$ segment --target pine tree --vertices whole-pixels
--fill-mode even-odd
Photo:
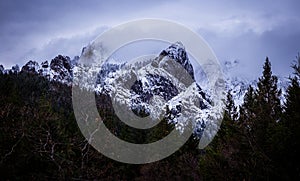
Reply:
[[[235,132],[236,124],[238,116],[237,107],[236,107],[234,102],[233,97],[230,90],[227,93],[227,98],[225,103],[225,107],[223,120],[219,131],[218,134],[218,139],[220,139],[222,143],[223,142],[234,134],[232,133]]]
[[[239,124],[244,127],[247,132],[252,130],[251,127],[253,127],[253,119],[255,119],[256,115],[255,110],[256,106],[256,102],[257,102],[255,98],[256,97],[254,88],[250,85],[248,88],[244,97],[244,101],[242,105],[240,107],[240,111]]]
[[[258,87],[256,96],[257,102],[257,111],[258,115],[255,121],[255,125],[254,130],[257,143],[260,144],[261,148],[265,148],[267,139],[272,133],[273,126],[278,122],[281,115],[282,110],[280,102],[281,90],[277,89],[277,84],[278,78],[272,74],[271,68],[271,64],[267,56],[263,69],[263,73],[262,77],[258,80],[257,87]]]
[[[231,95],[231,91],[230,89],[227,93],[227,97],[226,104],[225,115],[226,113],[228,117],[229,116],[232,121],[237,121],[238,115],[237,111],[237,107],[235,105],[232,94]]]
[[[206,179],[213,180],[225,180],[229,178],[239,178],[236,180],[243,180],[240,176],[240,171],[241,173],[240,167],[238,164],[240,158],[236,155],[239,151],[239,141],[240,137],[239,128],[237,122],[238,117],[237,108],[234,103],[234,102],[230,89],[227,93],[227,98],[225,102],[224,116],[222,122],[221,126],[217,134],[211,144],[205,149],[206,153],[200,160],[201,169],[204,169],[204,174]]]
[[[241,173],[241,179],[239,180],[249,180],[253,179],[253,173],[255,173],[255,169],[253,165],[255,165],[256,164],[252,162],[255,162],[256,158],[251,158],[257,153],[254,142],[255,143],[253,134],[254,120],[255,120],[257,116],[256,109],[257,106],[256,93],[253,87],[249,86],[244,97],[244,101],[239,110],[240,110],[240,115],[238,121],[238,135],[236,135],[238,138],[239,143],[238,146],[238,153],[236,154],[236,158],[238,163],[239,169],[240,175]]]
[[[285,162],[284,166],[290,177],[287,179],[292,180],[296,180],[300,178],[300,167],[298,161],[300,158],[299,153],[300,141],[300,93],[300,58],[299,53],[297,57],[297,62],[293,65],[294,73],[294,77],[290,77],[290,84],[287,89],[286,100],[284,107],[285,111],[283,117],[283,124],[286,128],[286,132],[283,139],[287,140],[283,146],[284,150],[283,161]]]
[[[240,114],[239,123],[241,127],[242,134],[240,140],[240,151],[239,156],[242,160],[244,159],[246,173],[251,173],[247,177],[255,180],[260,179],[270,179],[270,176],[273,174],[272,155],[274,147],[273,144],[277,137],[278,121],[280,121],[281,111],[280,99],[281,91],[277,87],[277,76],[272,75],[271,64],[267,56],[263,69],[263,75],[259,79],[257,85],[257,89],[255,90],[250,86],[244,98],[244,102],[240,109]]]

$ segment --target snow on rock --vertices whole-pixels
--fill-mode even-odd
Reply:
[[[12,69],[12,73],[19,73],[20,69],[18,64],[17,64],[13,66],[12,65],[11,71]]]
[[[28,62],[23,66],[21,71],[29,73],[37,73],[39,69],[39,65],[38,62],[30,60],[29,62]]]
[[[72,82],[73,74],[73,66],[69,57],[68,56],[64,56],[60,55],[51,60],[50,67],[50,76],[51,80],[58,81],[64,83],[69,84]],[[46,68],[46,65],[45,66]]]
[[[60,82],[69,85],[71,85],[73,77],[73,70],[77,65],[77,64],[79,57],[74,57],[73,61],[67,56],[58,55],[55,58],[51,60],[50,65],[48,61],[46,61],[42,62],[39,66],[38,62],[34,61],[31,60],[24,65],[21,70],[23,72],[38,74],[38,75],[46,77],[48,80]],[[18,72],[19,68],[18,69],[18,65],[12,67],[11,71],[14,72]]]
[[[185,50],[185,48],[181,42],[176,42],[160,53],[160,56],[167,56],[172,59],[173,59],[182,65],[190,75],[194,80],[194,72],[192,64],[191,64],[187,55],[187,53]]]
[[[161,52],[155,59],[141,62],[129,63],[119,67],[111,64],[105,64],[100,71],[99,84],[96,85],[96,90],[102,93],[106,93],[111,97],[113,102],[121,107],[125,107],[126,111],[122,112],[133,112],[136,116],[143,117],[149,116],[154,120],[160,118],[167,118],[168,121],[174,123],[176,129],[182,132],[187,125],[191,123],[194,129],[194,134],[201,137],[207,124],[212,124],[215,132],[219,127],[218,123],[213,123],[221,117],[220,109],[212,105],[209,97],[194,80],[194,72],[193,67],[188,58],[186,51],[181,43],[177,42]],[[210,132],[209,136],[208,140],[212,138],[214,134]]]

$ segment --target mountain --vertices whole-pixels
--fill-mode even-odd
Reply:
[[[220,114],[220,107],[213,107],[214,104],[210,98],[209,91],[204,87],[200,87],[204,84],[195,81],[196,77],[204,80],[205,75],[201,72],[196,74],[194,68],[182,43],[177,42],[164,49],[155,58],[146,60],[140,60],[133,62],[120,64],[105,62],[103,65],[95,67],[85,73],[84,87],[91,89],[97,93],[109,96],[112,100],[113,105],[118,105],[121,111],[119,114],[124,114],[131,111],[135,114],[126,116],[137,116],[141,118],[150,116],[151,119],[165,118],[174,123],[176,128],[182,130],[189,120],[195,120],[192,124],[194,128],[194,133],[200,137],[203,133],[205,127],[209,124],[216,124],[218,128],[218,123],[211,121],[216,119]],[[71,86],[74,75],[84,69],[79,63],[79,57],[77,56],[72,59],[67,56],[58,55],[48,63],[48,61],[44,61],[40,65],[34,61],[29,61],[22,67],[21,72],[34,73],[45,77],[51,81],[56,81]],[[227,61],[222,65],[226,82],[226,89],[231,91],[236,105],[238,106],[242,104],[246,92],[249,85],[256,87],[256,82],[240,75],[234,74],[235,70],[241,66],[238,60]],[[0,73],[6,73],[10,71],[17,73],[19,72],[19,67],[15,66],[10,70],[5,70],[3,66],[0,66]],[[278,86],[284,91],[287,85],[287,81],[279,77]],[[90,76],[97,74],[95,82],[91,81]],[[83,55],[90,47],[85,47],[82,52]],[[281,101],[284,102],[283,96]]]
[[[31,60],[24,65],[21,70],[22,71],[32,73],[36,73],[45,77],[52,81],[57,81],[71,85],[73,77],[74,68],[76,69],[79,58],[79,56],[75,56],[72,60],[67,56],[58,55],[58,56],[51,60],[50,63],[48,61],[44,61],[39,66],[38,62]],[[226,89],[231,91],[236,105],[240,106],[243,102],[243,98],[249,86],[256,87],[257,81],[235,72],[242,66],[239,60],[234,60],[232,61],[226,61],[221,65],[225,76],[226,84]],[[159,54],[159,56],[164,57],[166,56],[174,60],[183,66],[192,78],[194,80],[196,76],[199,77],[204,77],[205,75],[203,71],[198,72],[196,73],[189,59],[184,47],[181,42],[176,42],[168,47]],[[113,73],[125,65],[126,64],[121,64],[109,63],[107,62],[99,68],[99,72],[96,84],[98,85],[97,91],[106,91],[101,89],[107,84],[104,80]],[[278,76],[278,87],[281,88],[283,95],[285,95],[285,91],[287,87],[288,82],[287,78],[282,77]],[[21,71],[17,64],[10,69],[6,69],[0,64],[0,74],[3,74],[11,72],[17,73]],[[284,102],[284,98],[282,96],[282,102]],[[86,48],[84,46],[82,53]],[[202,85],[199,81],[197,83]]]
[[[241,105],[243,102],[244,96],[246,93],[249,86],[256,87],[256,80],[252,80],[245,76],[236,71],[238,71],[242,65],[241,65],[239,60],[234,60],[232,61],[225,61],[222,66],[225,77],[226,83],[226,89],[232,94],[234,102],[237,107]]]
[[[192,123],[194,127],[194,133],[201,137],[207,122],[211,121],[210,117],[215,118],[218,112],[214,110],[208,95],[201,88],[194,79],[195,76],[192,64],[190,62],[184,47],[180,42],[176,42],[165,49],[154,59],[137,61],[133,63],[129,63],[121,65],[106,63],[100,68],[100,73],[97,80],[96,90],[98,93],[107,94],[112,98],[113,103],[120,107],[125,107],[118,115],[123,115],[129,112],[133,112],[136,116],[143,117],[149,116],[154,120],[160,118],[165,118],[174,123],[176,128],[183,131],[184,127],[191,120],[195,120]],[[125,115],[130,117],[135,115]]]

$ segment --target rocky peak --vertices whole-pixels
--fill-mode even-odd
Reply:
[[[13,68],[11,69],[13,73],[18,73],[20,70],[19,65],[17,64],[11,67]]]
[[[192,64],[190,62],[186,51],[185,48],[181,42],[177,42],[173,44],[172,44],[167,48],[160,53],[160,56],[164,56],[163,57],[167,56],[172,59],[173,59],[177,62],[181,64],[191,76],[193,80],[194,78],[194,72]]]
[[[69,57],[67,56],[58,55],[58,56],[53,59],[52,60],[50,64],[51,69],[55,71],[60,71],[58,70],[63,68],[69,70],[67,71],[71,71],[72,66],[71,65],[71,61]]]
[[[48,68],[49,66],[49,65],[48,61],[44,61],[46,62],[42,62],[41,65],[42,68]]]
[[[51,78],[55,81],[60,81],[64,83],[70,83],[72,79],[73,74],[71,61],[69,57],[67,56],[58,55],[58,56],[51,60],[50,66],[51,72]],[[44,65],[46,68],[46,63]]]
[[[41,68],[39,70],[39,74],[46,77],[47,78],[49,78],[50,75],[49,70],[49,65],[48,61],[45,61],[41,63]]]
[[[139,80],[135,81],[130,90],[131,96],[131,108],[133,112],[137,115],[142,117],[150,115],[150,111],[147,106],[149,103],[151,98],[155,95],[161,96],[164,100],[168,101],[179,93],[178,90],[172,82],[164,77],[154,74],[147,74],[144,80],[145,81]]]
[[[4,66],[2,65],[0,65],[0,74],[3,74],[4,72]]]
[[[33,73],[37,73],[39,69],[39,65],[38,62],[30,60],[29,62],[28,62],[23,66],[21,71],[24,72]]]

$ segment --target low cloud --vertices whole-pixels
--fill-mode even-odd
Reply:
[[[107,27],[100,27],[94,30],[94,31],[65,38],[64,37],[52,39],[52,40],[42,46],[41,47],[32,49],[25,53],[25,55],[21,56],[20,59],[28,61],[29,60],[35,60],[39,62],[47,60],[50,60],[59,54],[69,56],[71,59],[75,56],[80,56],[83,47],[87,45],[88,43],[86,42],[90,42],[92,41],[101,33],[107,29]]]

